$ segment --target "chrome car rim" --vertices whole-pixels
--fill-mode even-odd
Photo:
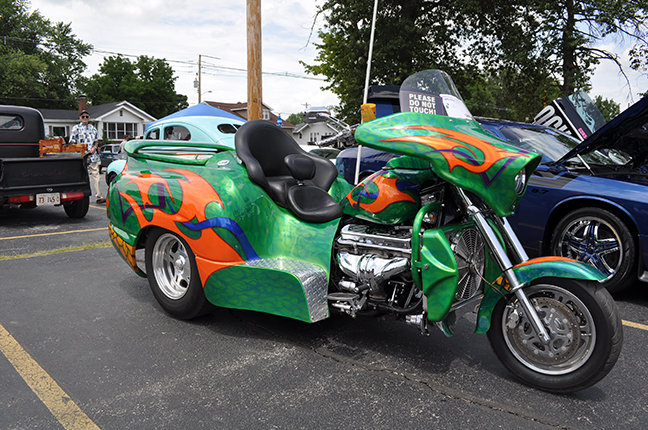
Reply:
[[[548,375],[559,375],[573,372],[587,362],[593,351],[596,343],[596,332],[593,316],[579,298],[567,290],[553,285],[537,285],[528,289],[527,293],[534,307],[550,336],[550,342],[546,345],[538,338],[528,319],[521,310],[517,301],[508,305],[503,315],[502,328],[505,341],[510,350],[520,363],[537,372]]]
[[[590,264],[606,275],[608,279],[614,275],[623,262],[623,245],[618,233],[614,227],[600,218],[591,217],[577,219],[570,223],[564,231],[557,245],[557,249],[562,256],[572,258]]]
[[[183,297],[186,293],[190,284],[191,278],[191,267],[190,258],[183,244],[177,237],[172,234],[166,233],[159,237],[154,246],[152,254],[152,262],[155,279],[162,293],[170,299],[177,300]]]

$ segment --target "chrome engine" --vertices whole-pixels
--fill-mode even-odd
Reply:
[[[367,307],[396,313],[409,314],[415,312],[422,312],[423,292],[414,287],[411,277],[411,227],[350,224],[343,227],[335,244],[335,257],[342,276],[337,281],[337,292],[333,292],[328,295],[330,305],[353,316],[359,311]],[[475,227],[447,234],[458,265],[459,281],[455,300],[461,302],[470,299],[481,290],[484,267],[485,251],[483,239]]]
[[[338,292],[329,294],[331,305],[354,316],[365,304],[368,300],[378,303],[396,303],[404,291],[407,283],[402,280],[410,277],[411,228],[398,226],[373,226],[353,224],[344,226],[335,244],[336,259],[343,276],[338,282]],[[412,301],[413,289],[410,284],[408,303]]]

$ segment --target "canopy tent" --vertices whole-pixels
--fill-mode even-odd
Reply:
[[[205,103],[201,103],[196,105],[195,105],[179,111],[157,120],[146,124],[146,129],[155,124],[163,120],[188,116],[212,116],[233,119],[240,121],[245,121],[243,118],[221,109],[209,105]]]

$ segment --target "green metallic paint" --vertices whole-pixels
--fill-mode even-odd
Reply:
[[[595,281],[600,281],[605,280],[606,276],[589,264],[573,260],[547,260],[542,257],[513,267],[513,271],[521,283],[527,284],[539,278],[548,277],[568,278]]]
[[[453,252],[443,231],[439,229],[430,229],[423,232],[422,246],[420,251],[421,267],[421,280],[423,292],[427,298],[427,316],[430,321],[441,321],[447,314],[453,302],[456,293],[458,278],[457,263]]]
[[[541,258],[529,260],[529,261],[513,267],[513,271],[520,282],[528,285],[537,279],[551,277],[575,279],[594,281],[601,281],[605,279],[605,275],[586,263],[570,260],[549,259],[541,257]],[[492,282],[493,286],[492,288],[487,287],[478,314],[478,320],[475,332],[479,334],[485,333],[489,330],[493,310],[498,301],[508,294],[508,283],[504,276],[500,276],[496,280]],[[492,277],[487,274],[486,279],[492,279]]]
[[[355,138],[358,143],[372,148],[389,152],[417,157],[429,162],[438,176],[450,183],[475,193],[480,197],[500,216],[511,215],[523,194],[515,194],[515,177],[524,167],[529,172],[533,171],[541,159],[540,155],[523,151],[504,142],[487,133],[477,121],[420,113],[404,112],[365,122],[355,130]]]
[[[287,272],[256,267],[238,265],[227,268],[214,272],[207,280],[205,284],[205,295],[210,302],[218,306],[230,308],[253,310],[296,319],[307,322],[311,322],[308,306],[303,288],[298,278]]]
[[[154,157],[135,152],[143,148],[164,147],[164,141],[151,144],[131,145],[127,169],[109,189],[109,217],[117,235],[131,246],[137,246],[139,236],[148,225],[155,225],[176,232],[189,243],[198,258],[223,265],[221,269],[207,275],[205,285],[209,300],[220,306],[251,309],[309,321],[309,309],[303,297],[305,293],[298,278],[288,272],[239,265],[249,259],[280,258],[309,262],[321,268],[329,276],[333,241],[340,219],[318,224],[299,220],[285,209],[276,205],[262,189],[250,182],[245,169],[231,150],[216,151],[201,163],[187,163],[184,158],[156,153]],[[206,229],[213,231],[226,245],[212,246],[204,241]],[[210,220],[229,220],[225,227],[208,225],[202,230],[199,224]],[[340,195],[351,187],[339,180],[335,188]],[[222,259],[220,246],[226,246],[230,256]],[[226,227],[234,223],[240,231],[236,233]],[[247,307],[236,303],[240,299],[251,304]],[[253,298],[263,290],[264,297]],[[187,146],[196,146],[204,149],[205,145],[196,144]]]
[[[391,225],[406,223],[411,223],[420,208],[420,200],[419,193],[421,184],[438,179],[431,170],[428,163],[412,157],[399,157],[390,161],[384,169],[368,177],[350,191],[340,204],[344,214],[378,224]]]

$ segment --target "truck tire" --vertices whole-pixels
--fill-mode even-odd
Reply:
[[[91,197],[87,196],[82,199],[64,205],[64,209],[66,213],[70,218],[75,219],[83,218],[87,213],[89,209],[90,198]]]

